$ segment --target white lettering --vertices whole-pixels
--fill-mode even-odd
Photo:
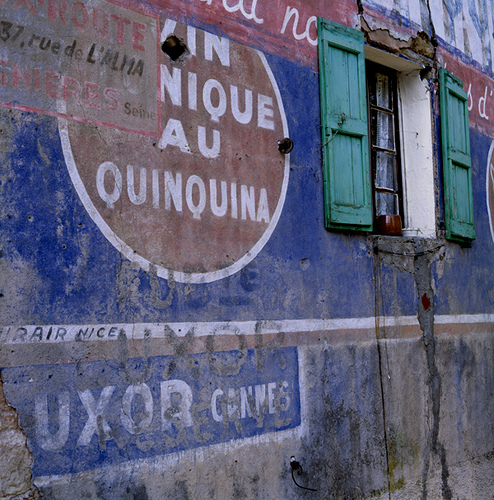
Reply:
[[[237,191],[236,187],[237,187],[236,183],[232,182],[231,185],[231,216],[234,220],[238,218],[238,210],[237,195]]]
[[[165,171],[164,177],[165,189],[165,209],[171,210],[171,200],[173,199],[174,206],[176,211],[181,212],[182,210],[182,174],[177,172],[176,176],[176,180],[173,179],[173,175],[170,171]]]
[[[297,9],[287,6],[284,20],[281,31],[281,34],[284,34],[287,26],[291,18],[294,17],[294,20],[292,26],[292,33],[293,37],[297,40],[301,40],[306,38],[308,42],[312,45],[317,46],[317,35],[313,38],[310,37],[310,33],[311,25],[317,26],[317,16],[312,16],[307,20],[306,25],[305,31],[300,34],[297,33],[298,24],[299,18],[299,13]]]
[[[169,19],[166,19],[164,25],[163,29],[160,36],[160,43],[163,43],[175,30],[177,22],[173,20]]]
[[[181,172],[161,171],[157,169],[151,169],[151,187],[147,181],[148,173],[146,168],[128,165],[126,179],[127,185],[124,191],[122,186],[123,182],[122,176],[117,166],[111,162],[105,162],[100,165],[96,175],[96,183],[100,196],[109,208],[113,208],[114,204],[120,197],[122,192],[126,193],[128,201],[136,206],[148,204],[156,209],[160,209],[160,198],[164,198],[164,210],[170,211],[183,212],[183,198],[194,219],[201,220],[203,212],[209,207],[211,214],[217,217],[224,217],[228,212],[232,219],[250,220],[261,223],[270,223],[270,214],[267,189],[241,184],[238,194],[236,181],[229,183],[225,180],[209,179],[205,180],[197,175],[190,175],[185,181]],[[220,143],[219,132],[213,130],[213,146],[209,149],[206,143],[206,129],[200,126],[198,140],[202,154],[206,157],[213,158],[219,155]],[[104,185],[106,172],[111,172],[111,177],[114,182],[113,191],[107,192]],[[139,171],[139,182],[136,178],[135,171]],[[140,185],[136,194],[136,183]]]
[[[253,407],[254,401],[252,392],[252,386],[246,387],[240,387],[240,400],[241,414],[240,418],[244,418],[247,416],[252,417],[251,404]]]
[[[275,408],[274,393],[275,390],[277,385],[275,382],[270,382],[272,383],[268,383],[268,403],[269,413],[272,414],[275,412]]]
[[[182,106],[182,97],[181,86],[182,82],[181,75],[181,69],[176,67],[173,68],[173,74],[171,74],[167,66],[161,63],[161,78],[162,82],[161,91],[161,101],[165,103],[165,87],[171,99],[172,105]]]
[[[290,397],[288,391],[289,386],[287,381],[280,381],[257,385],[253,387],[251,386],[236,388],[215,389],[211,398],[211,412],[213,419],[217,422],[222,422],[224,418],[224,412],[228,420],[244,419],[248,417],[257,419],[267,414],[273,414],[288,410],[290,403]]]
[[[252,2],[251,9],[250,13],[246,12],[244,5],[244,0],[237,0],[237,4],[232,6],[228,5],[228,0],[223,0],[223,6],[226,11],[231,13],[240,10],[242,14],[245,18],[249,20],[254,20],[257,24],[261,24],[265,21],[261,18],[257,17],[256,13],[257,1],[259,0],[253,0]]]
[[[256,385],[254,389],[255,389],[255,400],[257,415],[260,416],[266,413],[265,408],[266,391],[266,387],[265,384],[261,384],[263,385]]]
[[[110,439],[111,429],[105,418],[105,411],[116,386],[108,386],[103,388],[97,404],[90,390],[86,390],[78,393],[81,401],[88,415],[88,419],[83,429],[77,442],[78,446],[88,446],[93,436],[96,432],[100,441],[103,437],[105,441]]]
[[[188,105],[189,109],[197,111],[197,74],[190,72],[188,74]]]
[[[215,158],[219,155],[220,151],[220,132],[216,130],[213,130],[213,144],[211,148],[208,147],[206,143],[206,128],[198,125],[198,146],[200,151],[203,156],[209,159]]]
[[[153,417],[153,400],[150,388],[146,384],[142,383],[142,384],[133,385],[129,386],[125,392],[122,400],[121,419],[122,424],[129,433],[134,434],[140,433],[147,429],[151,424]],[[132,415],[132,403],[134,399],[138,395],[142,397],[144,404],[144,410],[141,414],[137,424]]]
[[[233,404],[235,403],[237,399],[236,394],[236,390],[232,388],[228,388],[228,402],[227,406],[228,414],[229,419],[232,420],[232,417],[237,417],[238,419],[238,409],[237,405]]]
[[[217,55],[220,61],[223,66],[230,66],[230,52],[229,39],[220,37],[215,35],[208,32],[204,32],[204,39],[205,59],[209,61],[213,61],[213,50]]]
[[[251,220],[255,220],[255,191],[252,185],[249,190],[248,187],[244,185],[241,185],[241,219],[246,221],[247,217],[247,211]]]
[[[176,419],[180,420],[184,427],[191,427],[193,423],[191,412],[192,400],[192,391],[189,385],[183,381],[179,380],[171,380],[161,382],[161,418],[163,431],[171,429],[172,420]]]
[[[218,422],[249,418],[259,419],[268,414],[278,414],[289,409],[291,401],[288,381],[280,381],[243,387],[216,388],[212,393],[210,402],[212,420]],[[51,451],[61,450],[67,443],[70,432],[71,417],[70,408],[70,394],[67,389],[57,395],[35,394],[35,412],[36,436],[41,448]],[[110,439],[117,438],[108,422],[110,411],[113,414],[116,401],[112,400],[116,386],[106,386],[101,389],[99,398],[95,398],[91,389],[78,392],[80,400],[87,414],[87,420],[77,441],[77,446],[89,446],[95,434],[101,446]],[[127,432],[134,435],[153,429],[154,407],[155,402],[150,388],[145,382],[127,386],[123,394],[119,407],[120,423]],[[160,383],[161,392],[159,401],[160,405],[161,430],[168,431],[178,424],[190,428],[193,424],[192,410],[193,394],[191,387],[183,380],[167,380]],[[57,421],[50,421],[52,413],[56,414]],[[80,424],[75,422],[71,424],[79,429]],[[74,413],[79,419],[80,409]]]
[[[289,385],[287,381],[282,381],[280,384],[280,407],[281,411],[285,411],[289,408],[291,400],[290,395],[289,397],[287,388],[288,389]],[[281,403],[281,398],[282,398],[286,401],[283,403]]]
[[[139,205],[143,204],[146,200],[147,173],[146,168],[140,168],[140,178],[139,193],[137,196],[135,192],[134,177],[134,167],[131,165],[127,165],[127,190],[130,201],[135,205]]]
[[[245,89],[245,109],[242,113],[239,108],[239,102],[238,89],[235,85],[230,85],[231,103],[231,107],[233,115],[236,121],[242,124],[247,124],[251,121],[253,112],[253,108],[252,91],[248,89]]]
[[[217,193],[216,180],[211,178],[210,183],[210,200],[211,210],[214,215],[221,217],[225,215],[227,211],[228,202],[227,193],[227,184],[225,181],[221,181],[221,206],[218,206],[217,201]]]
[[[120,197],[123,183],[122,180],[122,176],[116,165],[112,162],[107,161],[100,165],[97,172],[96,179],[97,191],[101,198],[106,203],[107,208],[114,209],[114,204]],[[112,192],[107,192],[105,186],[105,174],[110,171],[113,175],[114,186]]]
[[[159,197],[160,199],[159,190],[159,171],[155,169],[153,169],[152,174],[152,190],[153,208],[159,208]]]
[[[218,413],[217,399],[221,396],[223,395],[223,391],[220,389],[216,389],[213,393],[211,400],[211,407],[213,419],[218,422],[220,422],[224,419],[221,413]]]
[[[58,419],[58,429],[54,434],[50,432],[48,409],[48,395],[35,394],[35,407],[36,429],[37,437],[42,448],[46,450],[53,451],[61,449],[67,441],[69,433],[70,421],[70,397],[68,391],[63,391],[57,396],[58,404]]]
[[[205,84],[203,88],[203,102],[206,109],[211,116],[212,120],[217,122],[221,116],[225,113],[227,106],[227,102],[226,93],[223,87],[217,80],[213,79],[209,79]],[[211,94],[213,89],[216,89],[218,94],[218,103],[216,107],[211,100]]]
[[[489,117],[486,113],[486,109],[487,89],[487,85],[485,88],[485,92],[484,96],[481,96],[479,100],[479,106],[478,104],[479,113],[481,117],[487,120],[489,119]]]
[[[254,95],[251,89],[240,90],[236,85],[230,85],[229,97],[222,84],[217,79],[207,79],[202,88],[202,102],[212,121],[217,122],[226,112],[229,107],[235,120],[242,125],[248,125],[252,120],[254,112]],[[188,71],[186,81],[182,83],[182,76],[181,69],[174,67],[171,73],[166,65],[161,65],[161,75],[162,79],[161,92],[161,101],[165,102],[167,93],[173,106],[182,106],[182,86],[186,86],[188,101],[188,109],[198,111],[198,89],[200,84],[196,73]],[[191,152],[189,147],[184,130],[180,121],[170,118],[166,126],[159,144],[162,149],[168,144],[179,146],[183,152]],[[257,126],[265,129],[274,130],[274,110],[275,104],[273,98],[262,94],[257,94]],[[231,101],[229,106],[228,97]]]
[[[191,153],[190,147],[189,147],[182,124],[179,120],[174,119],[170,118],[168,121],[161,138],[158,144],[158,147],[164,150],[168,145],[179,147],[182,152],[187,153]]]
[[[196,30],[195,28],[191,26],[187,26],[187,49],[189,50],[190,54],[195,56],[197,51],[196,50]]]
[[[271,130],[274,130],[274,123],[273,119],[274,115],[273,104],[273,99],[270,97],[262,94],[258,94],[258,127],[260,127]]]
[[[267,192],[265,188],[261,188],[260,192],[257,216],[256,220],[259,222],[263,221],[269,223],[270,219],[268,203],[267,196]]]
[[[193,219],[201,219],[201,214],[204,210],[206,205],[206,191],[204,183],[201,178],[196,175],[191,175],[187,181],[186,190],[186,199],[187,205],[189,209],[193,214]],[[193,190],[194,186],[198,186],[199,198],[198,203],[199,204],[195,205],[193,199]]]

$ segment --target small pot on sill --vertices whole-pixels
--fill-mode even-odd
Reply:
[[[402,236],[402,229],[401,216],[395,214],[393,215],[381,215],[376,217],[376,232],[381,235],[394,236]]]

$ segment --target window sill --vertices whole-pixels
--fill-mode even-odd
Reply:
[[[388,265],[394,265],[407,272],[414,272],[414,261],[416,257],[428,255],[432,258],[444,251],[446,241],[443,239],[419,236],[393,236],[369,235],[369,243],[372,248],[373,253]]]

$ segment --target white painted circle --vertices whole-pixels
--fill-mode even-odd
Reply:
[[[255,258],[267,243],[273,232],[281,216],[287,192],[290,166],[290,159],[288,154],[281,161],[283,170],[282,180],[279,190],[279,195],[266,227],[262,234],[242,255],[227,266],[217,269],[209,269],[203,272],[188,272],[181,269],[175,269],[170,265],[164,265],[145,256],[128,243],[125,237],[119,236],[108,221],[102,215],[93,200],[95,195],[91,196],[88,192],[86,183],[81,176],[78,167],[78,161],[75,157],[73,140],[71,136],[71,128],[79,126],[76,122],[70,121],[59,117],[59,129],[64,157],[73,184],[86,210],[110,243],[129,260],[136,263],[147,272],[153,267],[159,277],[185,283],[209,283],[232,275],[240,270]],[[288,126],[280,92],[273,74],[264,54],[246,47],[241,50],[250,50],[256,53],[271,85],[281,121],[282,137],[289,137]],[[66,110],[64,101],[58,100],[58,113],[65,114]],[[108,190],[113,200],[119,192],[115,186],[114,191]],[[107,166],[105,171],[115,174],[114,169]],[[276,142],[273,142],[273,150],[279,155]],[[216,84],[212,83],[209,90],[214,95],[214,88]],[[195,187],[197,193],[197,180]],[[190,189],[194,190],[192,183]],[[220,105],[213,103],[216,107]]]

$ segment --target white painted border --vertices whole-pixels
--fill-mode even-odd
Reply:
[[[299,372],[298,377],[299,385],[300,407],[300,418],[301,416],[300,435],[302,437],[307,437],[307,430],[306,425],[308,421],[309,414],[308,413],[307,397],[306,376],[306,369],[307,365],[306,360],[306,347],[304,346],[297,347],[298,361],[298,366]]]
[[[233,264],[220,270],[203,273],[187,273],[175,271],[156,265],[157,275],[163,278],[185,283],[209,283],[233,275],[253,260],[265,245],[271,236],[280,218],[286,197],[290,167],[290,155],[286,154],[285,159],[284,176],[280,196],[275,210],[267,228],[259,240],[246,254]],[[119,237],[111,229],[97,210],[87,192],[78,172],[73,155],[68,130],[68,120],[59,117],[59,131],[65,160],[71,179],[82,202],[90,216],[111,244],[129,260],[136,263],[147,272],[152,262],[139,255]],[[275,93],[283,127],[283,137],[289,137],[288,125],[279,88],[264,54],[256,50],[259,56],[272,85]],[[57,101],[58,112],[65,112],[65,102]],[[273,149],[278,145],[273,144]]]
[[[122,323],[71,325],[12,325],[0,327],[0,344],[33,344],[67,342],[75,341],[78,333],[82,329],[94,329],[90,339],[77,339],[84,341],[98,341],[117,340],[119,331],[124,330],[126,337],[133,340],[142,340],[150,333],[151,338],[167,338],[168,334],[166,329],[170,329],[176,337],[183,337],[193,329],[193,337],[237,335],[276,334],[280,332],[289,333],[304,333],[345,330],[374,330],[377,324],[381,327],[420,326],[416,316],[381,317],[327,319],[273,320],[217,322],[185,322],[163,323]],[[474,314],[470,315],[436,315],[434,319],[435,323],[443,325],[490,323],[494,324],[494,314]],[[25,336],[30,338],[35,328],[43,328],[43,339],[39,340],[35,339],[25,341],[14,339],[19,328],[26,328],[29,333]],[[63,338],[56,339],[56,331],[59,327],[65,330]],[[46,341],[46,336],[50,328],[52,328],[50,339]],[[100,337],[96,332],[101,328]],[[112,328],[112,336],[107,335]]]
[[[494,150],[494,140],[493,140],[490,147],[488,155],[487,165],[486,180],[486,200],[487,210],[492,240],[494,241],[494,229],[493,222],[492,218],[494,214],[491,213],[489,205],[489,178],[490,168],[492,157]]]
[[[93,480],[99,477],[107,477],[112,473],[117,475],[128,474],[135,475],[139,467],[151,466],[155,471],[165,471],[185,460],[193,462],[203,462],[218,453],[232,453],[246,446],[256,446],[264,444],[290,442],[291,447],[294,447],[293,440],[299,440],[302,436],[301,425],[291,429],[282,431],[272,432],[246,438],[234,439],[224,442],[153,457],[123,462],[95,469],[91,469],[77,473],[70,473],[61,475],[41,476],[33,479],[37,487],[52,486],[59,484],[66,485],[72,481],[74,476],[83,477]]]

